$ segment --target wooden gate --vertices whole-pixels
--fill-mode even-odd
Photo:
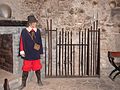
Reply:
[[[56,77],[99,77],[100,75],[100,29],[98,29],[98,21],[93,22],[93,24],[90,28],[82,30],[76,31],[67,31],[63,29],[61,30],[57,30],[59,29],[53,30],[52,27],[52,20],[50,20],[50,25],[47,19],[47,27],[46,31],[47,33],[45,37],[45,77],[51,77],[49,78]]]

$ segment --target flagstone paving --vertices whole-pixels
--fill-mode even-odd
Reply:
[[[26,90],[120,90],[120,77],[116,78],[115,81],[113,81],[107,77],[102,77],[100,78],[51,78],[42,80],[44,85],[42,86],[38,86],[36,82],[36,79],[34,79],[28,82],[26,88],[23,89]]]
[[[118,77],[117,76],[113,82],[108,76],[106,76],[102,77],[102,76],[99,78],[44,78],[42,79],[43,85],[44,86],[38,86],[36,82],[36,77],[34,73],[31,77],[31,73],[27,81],[27,86],[22,90],[120,90],[120,74]],[[7,77],[9,81],[9,83],[11,90],[18,90],[17,87],[20,86],[21,82],[21,76],[19,77],[7,72],[3,70],[0,70],[0,90],[4,90],[3,87],[4,78]]]

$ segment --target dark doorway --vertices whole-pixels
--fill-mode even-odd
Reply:
[[[12,40],[12,34],[1,34],[0,37],[0,68],[9,72],[13,73],[13,53]]]

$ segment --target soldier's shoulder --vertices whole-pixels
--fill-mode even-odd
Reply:
[[[21,33],[23,34],[28,30],[26,28],[23,28]]]

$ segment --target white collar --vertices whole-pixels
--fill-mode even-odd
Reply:
[[[30,26],[26,28],[28,31],[29,33],[32,29],[36,32],[37,32],[37,28],[31,28]]]

